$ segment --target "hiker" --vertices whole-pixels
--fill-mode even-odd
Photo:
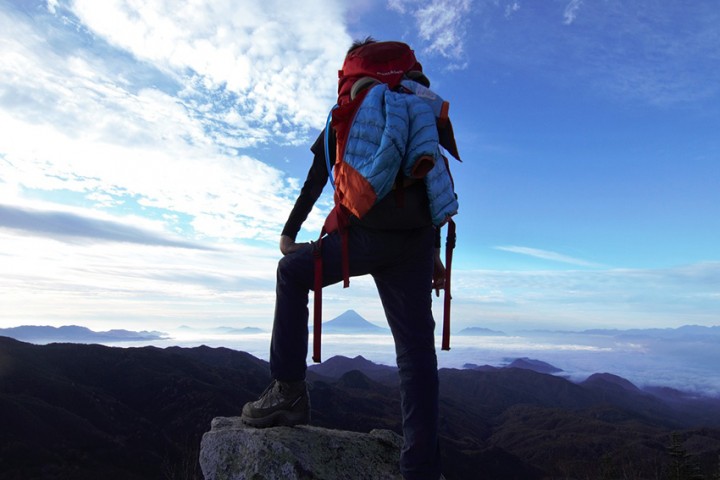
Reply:
[[[346,214],[346,225],[332,230],[318,242],[296,243],[296,236],[329,179],[328,165],[332,168],[338,161],[336,151],[342,151],[335,135],[342,129],[326,128],[311,147],[314,158],[305,182],[281,234],[279,247],[283,255],[277,270],[276,301],[270,353],[270,366],[273,382],[257,401],[246,403],[241,417],[246,424],[257,427],[305,424],[309,422],[310,408],[305,376],[308,349],[309,291],[319,292],[315,282],[320,279],[322,286],[338,283],[345,278],[369,274],[373,277],[394,339],[399,370],[404,441],[400,461],[401,472],[406,479],[439,479],[441,474],[438,430],[439,416],[437,361],[434,342],[435,324],[431,308],[433,288],[439,291],[445,287],[445,268],[441,259],[439,227],[434,224],[429,191],[435,188],[422,179],[391,179],[391,192],[381,198],[362,216]],[[399,42],[377,42],[370,38],[354,43],[348,52],[344,66],[346,74],[351,63],[364,55],[372,59],[373,52],[400,52],[408,62],[401,70],[410,70],[415,81],[428,87],[429,83],[409,46]],[[347,89],[341,74],[339,106],[348,105]],[[454,205],[444,215],[451,216],[458,207],[452,192]],[[433,115],[434,147],[436,151],[438,142]]]

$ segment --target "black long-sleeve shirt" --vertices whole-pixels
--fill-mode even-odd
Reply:
[[[419,181],[407,186],[394,190],[382,199],[361,219],[351,217],[351,222],[367,228],[382,230],[406,230],[428,226],[432,224],[426,190],[424,182]],[[282,235],[286,235],[294,240],[328,181],[329,175],[325,154],[325,144],[324,131],[322,131],[310,149],[314,155],[313,161],[304,184],[294,206],[282,231]],[[330,166],[335,164],[335,139],[330,137]],[[436,245],[439,246],[439,229]]]

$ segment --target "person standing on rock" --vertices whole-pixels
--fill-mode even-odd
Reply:
[[[399,371],[404,444],[401,452],[400,469],[406,480],[437,480],[441,475],[439,439],[439,391],[431,292],[445,287],[446,271],[440,256],[440,229],[457,211],[457,203],[440,145],[458,157],[452,133],[444,135],[436,114],[424,99],[403,88],[401,82],[408,80],[427,88],[430,83],[409,46],[399,42],[379,42],[369,38],[354,43],[348,52],[340,75],[338,106],[332,113],[332,121],[310,148],[315,157],[303,186],[280,237],[280,249],[283,255],[277,268],[276,302],[270,352],[270,366],[273,382],[257,401],[247,403],[242,409],[242,422],[255,427],[290,426],[309,423],[310,403],[305,379],[308,348],[309,290],[317,290],[316,270],[320,264],[322,287],[350,277],[370,274],[374,279],[394,340]],[[336,205],[323,232],[330,232],[317,242],[296,243],[296,236],[327,182],[332,167]],[[361,207],[343,204],[338,198],[347,196],[348,180],[367,173],[368,164],[382,163],[379,174],[389,186],[363,211]],[[386,123],[380,139],[373,137],[377,121]],[[345,170],[352,158],[360,158],[362,165],[355,170]],[[358,144],[372,143],[369,151],[358,151]],[[388,161],[401,166],[387,170]],[[398,114],[383,114],[397,108]],[[403,139],[385,138],[397,134]],[[400,126],[390,124],[400,118]]]

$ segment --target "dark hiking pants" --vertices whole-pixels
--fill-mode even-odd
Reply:
[[[431,309],[431,300],[434,242],[434,227],[429,227],[407,231],[375,231],[352,225],[349,229],[350,276],[370,274],[374,279],[395,343],[397,363],[399,368],[404,444],[400,460],[401,470],[405,478],[411,480],[437,480],[440,475],[440,461],[438,437],[438,386],[437,363],[434,342],[434,322]],[[276,305],[271,346],[270,365],[273,378],[284,381],[300,380],[305,378],[308,343],[308,309],[309,291],[313,288],[314,274],[313,245],[308,245],[280,260],[277,272]],[[323,266],[323,282],[325,286],[337,283],[342,280],[340,236],[336,232],[324,238],[322,244]]]

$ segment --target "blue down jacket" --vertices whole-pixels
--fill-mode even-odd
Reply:
[[[445,161],[441,155],[435,117],[431,107],[421,98],[415,95],[391,91],[385,84],[378,84],[369,91],[357,111],[348,135],[343,159],[371,183],[379,201],[392,190],[399,172],[406,177],[417,177],[430,168],[424,177],[433,223],[439,227],[458,211],[458,203]],[[415,175],[419,169],[422,173]]]

